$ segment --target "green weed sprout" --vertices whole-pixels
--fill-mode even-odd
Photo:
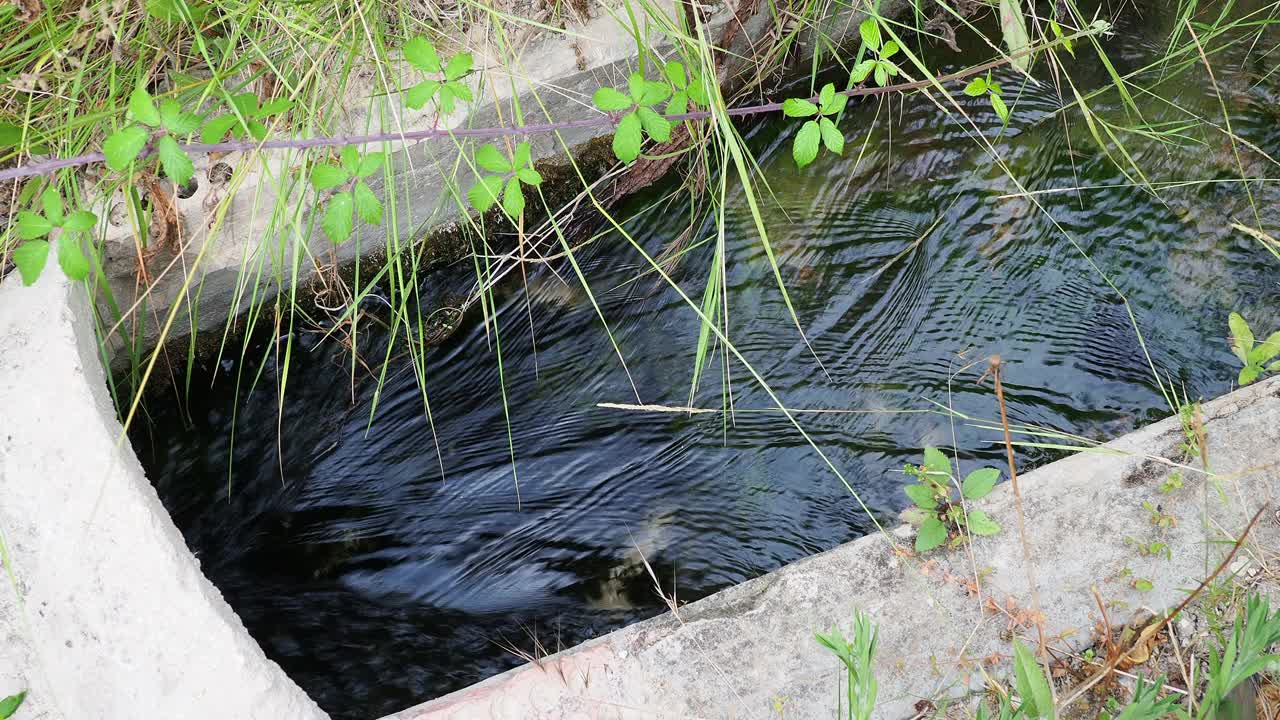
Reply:
[[[883,43],[878,23],[872,18],[868,18],[859,25],[859,31],[864,45],[879,57],[865,59],[855,65],[851,72],[851,80],[855,83],[860,83],[866,80],[868,76],[873,76],[876,85],[883,87],[888,85],[889,79],[900,74],[900,68],[888,59],[901,51],[898,43],[892,40]]]
[[[122,172],[135,161],[149,142],[154,142],[155,150],[165,174],[177,185],[183,186],[194,176],[194,165],[176,138],[188,136],[199,128],[202,120],[200,116],[183,110],[177,100],[167,99],[158,105],[144,87],[138,87],[131,93],[127,112],[135,121],[107,137],[102,149],[108,168]]]
[[[470,53],[457,53],[443,64],[434,44],[422,37],[414,37],[402,49],[406,60],[417,69],[434,76],[423,80],[409,89],[405,96],[405,104],[412,109],[421,109],[434,98],[440,111],[446,115],[453,114],[457,101],[473,102],[472,90],[461,80],[473,69],[474,59]]]
[[[1238,376],[1238,384],[1243,385],[1251,383],[1265,372],[1280,372],[1280,360],[1267,363],[1280,354],[1280,331],[1276,331],[1260,343],[1256,343],[1253,333],[1245,319],[1239,313],[1233,312],[1229,314],[1228,323],[1231,335],[1231,350],[1244,365]]]
[[[816,633],[816,641],[835,655],[845,665],[847,672],[847,698],[846,719],[851,720],[869,720],[875,705],[878,687],[874,674],[873,663],[878,641],[878,628],[863,611],[855,611],[853,643],[847,640],[838,628],[834,628],[828,633]]]
[[[606,112],[625,112],[618,121],[612,144],[615,155],[623,162],[628,164],[638,158],[645,134],[659,142],[667,142],[670,138],[672,123],[651,107],[669,98],[672,89],[663,82],[646,80],[639,72],[630,74],[628,82],[628,94],[611,87],[599,87],[592,96],[593,104],[599,109]]]
[[[967,96],[975,97],[988,96],[992,107],[1001,120],[1007,126],[1009,118],[1009,110],[1002,97],[1002,91],[998,83],[992,80],[989,71],[986,76],[975,78],[968,83],[963,91]]]
[[[836,93],[833,83],[828,83],[821,89],[817,106],[808,100],[795,98],[784,100],[783,111],[787,117],[797,118],[818,116],[816,120],[809,120],[802,125],[794,140],[793,157],[798,167],[802,168],[813,162],[818,153],[820,141],[828,150],[838,155],[842,154],[844,143],[843,136],[830,116],[837,116],[845,107],[849,98],[845,95]]]
[[[924,463],[920,466],[906,466],[903,471],[918,478],[918,483],[906,486],[904,490],[922,515],[914,550],[923,553],[943,545],[954,530],[958,541],[966,533],[982,536],[1000,533],[1001,527],[983,511],[970,509],[966,514],[960,501],[953,501],[951,497],[951,466],[946,456],[936,448],[926,447],[924,451]],[[961,493],[964,500],[977,500],[989,494],[1000,478],[1000,471],[994,468],[982,468],[969,473],[961,484]]]
[[[542,183],[542,176],[532,167],[530,146],[528,142],[521,142],[515,148],[512,158],[508,159],[496,146],[488,143],[477,150],[474,157],[476,165],[483,169],[496,174],[483,176],[468,192],[469,201],[476,210],[484,212],[490,209],[501,195],[503,208],[511,218],[518,218],[526,206],[521,183],[535,187]]]

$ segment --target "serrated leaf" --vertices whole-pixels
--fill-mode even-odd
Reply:
[[[455,98],[468,103],[473,101],[473,97],[470,87],[461,81],[447,82],[445,86],[452,94]]]
[[[826,83],[821,89],[819,93],[819,98],[818,102],[819,106],[824,108],[831,103],[835,95],[835,89],[833,83]]]
[[[338,186],[344,183],[350,178],[345,169],[328,163],[316,165],[311,169],[310,182],[317,191],[324,191]]]
[[[194,176],[194,166],[192,161],[186,153],[170,135],[164,135],[157,140],[156,147],[158,157],[166,175],[178,186],[184,185]]]
[[[229,114],[225,114],[208,121],[205,125],[201,133],[201,140],[203,143],[210,144],[221,142],[227,133],[233,126],[237,124],[238,120],[234,115]]]
[[[135,125],[130,125],[111,135],[103,144],[103,150],[107,166],[114,170],[120,171],[125,169],[134,161],[145,146],[150,134],[142,127]]]
[[[670,139],[671,131],[671,123],[649,107],[639,107],[637,113],[646,134],[653,139],[659,142],[666,142]]]
[[[533,186],[537,186],[541,184],[542,180],[542,176],[535,169],[528,167],[524,167],[517,171],[516,175],[523,183]]]
[[[639,155],[643,139],[641,131],[642,124],[638,116],[634,111],[623,117],[616,128],[612,144],[612,148],[616,156],[625,163],[632,163]]]
[[[458,53],[450,59],[444,70],[445,79],[448,81],[455,81],[462,77],[471,71],[474,62],[473,57],[470,53]]]
[[[531,147],[528,141],[522,141],[515,146],[511,167],[518,170],[531,164]]]
[[[419,69],[424,71],[437,73],[441,72],[442,68],[439,56],[433,44],[429,41],[422,37],[414,37],[402,48],[405,59]]]
[[[867,17],[859,26],[859,33],[864,44],[870,49],[874,51],[879,50],[881,43],[881,35],[879,25],[873,17]]]
[[[989,536],[997,534],[1001,531],[1001,527],[983,511],[979,510],[969,510],[967,520],[967,528],[972,535],[985,536]]]
[[[261,121],[254,119],[249,119],[247,122],[248,132],[251,137],[260,142],[265,140],[268,134],[268,129]]]
[[[886,42],[880,52],[881,59],[887,59],[898,53],[900,49],[898,43],[895,41],[891,40]]]
[[[237,112],[246,117],[251,117],[255,116],[259,108],[259,99],[255,93],[251,92],[245,92],[232,96],[231,103]]]
[[[686,88],[688,83],[684,67],[679,61],[671,60],[666,63],[664,67],[664,73],[669,82],[678,90],[682,90]]]
[[[21,127],[13,123],[7,122],[0,122],[0,148],[13,147],[18,147],[22,141],[23,135],[23,131]]]
[[[798,167],[802,168],[813,162],[817,155],[820,139],[820,131],[817,122],[811,120],[804,123],[796,135],[793,146],[793,157]]]
[[[454,112],[456,95],[453,82],[442,85],[437,95],[437,102],[439,110],[443,115],[450,115]]]
[[[644,80],[640,85],[639,90],[639,94],[634,94],[633,97],[638,105],[645,106],[650,106],[663,101],[670,95],[671,91],[670,87],[666,84],[661,82]]]
[[[326,208],[322,221],[322,229],[332,243],[339,244],[348,239],[354,229],[353,210],[353,199],[350,192],[341,192],[331,198]]]
[[[870,59],[866,59],[856,64],[851,72],[851,82],[858,83],[865,81],[866,79],[876,67],[876,61]]]
[[[26,689],[16,694],[8,696],[0,700],[0,720],[5,720],[11,717],[22,704],[27,694]]]
[[[1009,118],[1009,111],[1007,106],[999,94],[991,93],[989,96],[993,109],[1001,120],[1003,124],[1007,125]]]
[[[41,193],[41,203],[44,210],[45,216],[52,225],[59,227],[64,219],[64,208],[61,196],[56,188],[51,185]]]
[[[128,110],[133,119],[142,124],[153,127],[159,127],[162,121],[161,114],[155,105],[152,97],[143,87],[139,86],[131,93],[128,105]]]
[[[904,492],[912,501],[916,506],[923,509],[930,510],[937,506],[937,499],[931,487],[924,484],[912,484],[904,486]]]
[[[408,89],[405,94],[405,103],[409,108],[417,110],[423,108],[435,95],[440,87],[440,83],[435,80],[425,80]]]
[[[686,91],[681,91],[673,94],[663,112],[667,115],[681,115],[688,112],[688,99]]]
[[[525,201],[520,183],[518,179],[513,176],[507,183],[503,198],[503,207],[507,214],[513,218],[519,218],[525,207]]]
[[[72,213],[65,219],[62,226],[65,231],[72,232],[89,232],[97,225],[98,219],[96,215],[89,211],[80,210]]]
[[[497,147],[491,144],[485,144],[475,152],[474,159],[477,165],[486,170],[497,173],[506,173],[511,171],[511,165],[508,160]]]
[[[796,98],[793,98],[784,100],[782,108],[785,116],[798,118],[801,117],[810,117],[818,114],[818,107],[808,100]]]
[[[1239,385],[1246,385],[1252,383],[1260,376],[1261,367],[1250,364],[1243,367],[1239,373],[1237,381]]]
[[[888,71],[884,62],[878,62],[875,64],[874,75],[874,80],[877,85],[883,87],[887,86],[888,82]]]
[[[990,493],[1000,478],[1000,471],[995,468],[981,468],[968,474],[962,483],[962,493],[965,498],[972,500],[980,499]]]
[[[821,137],[823,144],[829,151],[838,155],[842,154],[844,143],[844,138],[832,120],[826,117],[822,117],[819,121],[819,126]]]
[[[926,446],[923,451],[924,465],[925,472],[936,482],[943,483],[951,476],[951,462],[943,452],[932,446]]]
[[[963,90],[964,94],[973,97],[977,97],[983,95],[987,92],[987,83],[985,77],[976,77],[967,84]]]
[[[59,265],[66,276],[73,281],[83,281],[87,276],[90,268],[89,263],[81,250],[79,243],[73,235],[64,232],[57,241],[57,256]]]
[[[946,526],[935,516],[929,516],[921,525],[917,533],[915,544],[916,552],[923,553],[938,547],[946,541],[948,533]]]
[[[372,152],[364,155],[359,161],[358,166],[354,175],[361,178],[368,177],[382,168],[385,161],[385,154],[382,152]]]
[[[354,187],[354,204],[357,216],[365,223],[373,225],[380,225],[383,217],[383,205],[368,185],[361,180]]]
[[[849,99],[846,95],[838,93],[833,96],[830,103],[825,104],[820,110],[823,115],[836,115],[844,110]]]
[[[600,87],[594,93],[592,99],[594,105],[599,109],[605,111],[621,111],[629,108],[634,104],[630,97],[611,87]]]
[[[468,192],[468,198],[472,206],[480,212],[486,212],[496,203],[502,187],[503,180],[502,176],[487,176],[482,178],[471,187]]]
[[[11,255],[11,259],[18,270],[25,286],[33,285],[41,274],[46,264],[49,253],[49,243],[44,240],[28,240],[14,250]]]
[[[360,158],[360,153],[356,146],[352,145],[345,145],[340,149],[339,158],[341,167],[350,175],[355,175],[359,168]]]
[[[174,100],[165,100],[160,107],[160,112],[164,128],[175,135],[186,136],[193,132],[199,127],[201,119],[198,115],[182,111],[180,104]]]
[[[54,226],[47,218],[32,211],[21,211],[17,218],[17,228],[18,236],[24,240],[31,240],[42,237],[51,232]]]
[[[1231,349],[1241,362],[1247,364],[1249,360],[1249,354],[1254,345],[1254,336],[1248,324],[1242,316],[1235,312],[1230,312],[1228,319],[1228,323],[1231,336]]]
[[[253,115],[255,119],[264,119],[286,112],[294,107],[294,101],[281,98],[270,101],[259,108]]]
[[[146,12],[156,18],[168,22],[185,22],[186,18],[183,11],[183,7],[179,0],[146,0]],[[193,21],[200,22],[206,19],[209,13],[209,7],[195,3],[185,3],[186,12]]]

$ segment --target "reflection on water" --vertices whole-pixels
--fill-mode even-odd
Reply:
[[[152,424],[135,434],[140,453],[189,544],[265,650],[336,717],[368,717],[457,688],[517,663],[501,645],[555,650],[663,610],[645,562],[668,590],[689,601],[867,533],[873,524],[800,436],[775,412],[663,414],[600,408],[598,402],[636,402],[630,383],[582,290],[543,268],[499,291],[499,322],[516,465],[512,466],[493,341],[472,312],[447,344],[429,353],[425,375],[435,434],[415,375],[405,359],[393,362],[372,418],[373,384],[352,385],[348,351],[301,334],[288,381],[288,403],[276,413],[277,368],[269,361],[257,390],[236,402],[236,365],[217,368],[214,388],[191,399],[189,427],[174,408],[152,408]],[[750,129],[774,196],[764,211],[785,280],[825,376],[795,332],[743,202],[729,202],[727,249],[730,336],[790,407],[870,410],[877,412],[803,415],[801,421],[869,506],[887,517],[904,505],[900,469],[924,443],[957,444],[965,462],[1000,462],[993,436],[927,411],[936,400],[971,416],[992,417],[993,402],[972,371],[949,382],[956,367],[996,352],[1006,359],[1012,418],[1091,437],[1108,438],[1168,412],[1125,305],[1080,250],[1128,296],[1156,373],[1199,397],[1227,391],[1236,369],[1224,338],[1226,313],[1234,308],[1270,330],[1280,293],[1273,266],[1256,242],[1228,226],[1253,217],[1230,146],[1214,131],[1192,130],[1180,146],[1133,141],[1129,148],[1152,180],[1213,179],[1225,182],[1165,188],[1158,197],[1130,186],[1093,144],[1077,115],[1064,126],[1051,84],[1023,87],[1005,135],[981,100],[961,100],[1027,190],[1112,187],[1035,195],[1043,211],[988,159],[970,133],[925,99],[853,106],[846,120],[849,154],[795,170],[781,118]],[[615,236],[584,249],[580,258],[644,403],[686,405],[698,330],[697,317]],[[1241,157],[1249,173],[1277,175],[1258,150],[1280,156],[1277,77],[1233,48],[1221,54],[1218,75],[1237,132],[1256,146]],[[1146,19],[1122,24],[1111,46],[1121,73],[1145,64],[1167,42]],[[631,228],[650,253],[662,252],[682,230],[670,206],[636,214]],[[1211,118],[1219,111],[1211,89],[1179,80],[1158,89],[1179,107]],[[674,279],[698,299],[712,261],[706,244],[679,259]],[[735,408],[768,409],[770,400],[736,362],[729,372]],[[1277,232],[1275,184],[1251,186],[1268,231]],[[715,360],[694,402],[720,407],[722,369]],[[1185,119],[1179,109],[1148,98],[1143,107],[1147,122]],[[375,367],[386,347],[368,322],[361,351]],[[1079,83],[1104,82],[1083,55],[1074,70]],[[1119,119],[1106,94],[1092,106]],[[1020,78],[997,73],[1011,98]],[[938,53],[933,62],[959,68],[955,54]]]

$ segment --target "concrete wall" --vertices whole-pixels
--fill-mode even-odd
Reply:
[[[0,697],[25,688],[31,692],[16,718],[56,720],[182,720],[319,720],[327,717],[261,650],[214,586],[204,577],[125,440],[106,387],[84,290],[70,287],[56,270],[46,271],[36,287],[22,288],[15,272],[0,285],[0,534],[6,567],[0,582]]]

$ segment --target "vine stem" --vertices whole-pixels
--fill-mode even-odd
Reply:
[[[387,142],[463,138],[487,139],[514,136],[528,136],[553,133],[564,130],[615,125],[619,119],[614,114],[602,113],[592,117],[556,122],[518,126],[448,129],[432,128],[403,132],[391,132],[366,135],[345,135],[256,141],[248,140],[213,143],[180,143],[181,149],[189,154],[275,149],[302,149],[359,145]],[[836,93],[848,97],[873,96],[917,90],[978,75],[1063,42],[1060,38],[1037,48],[1031,48],[978,65],[932,79],[919,80],[882,87],[855,88]],[[106,161],[103,152],[93,152],[77,156],[48,160],[0,170],[0,182],[52,174],[58,170]],[[783,106],[779,101],[726,109],[725,114],[731,117],[742,117],[781,111]],[[696,111],[663,116],[672,122],[713,119],[716,111]],[[155,154],[155,148],[149,145],[137,156],[141,159]],[[1090,29],[1065,38],[1069,40],[1076,37],[1095,34],[1102,29]],[[814,102],[818,99],[816,95],[808,99]]]

